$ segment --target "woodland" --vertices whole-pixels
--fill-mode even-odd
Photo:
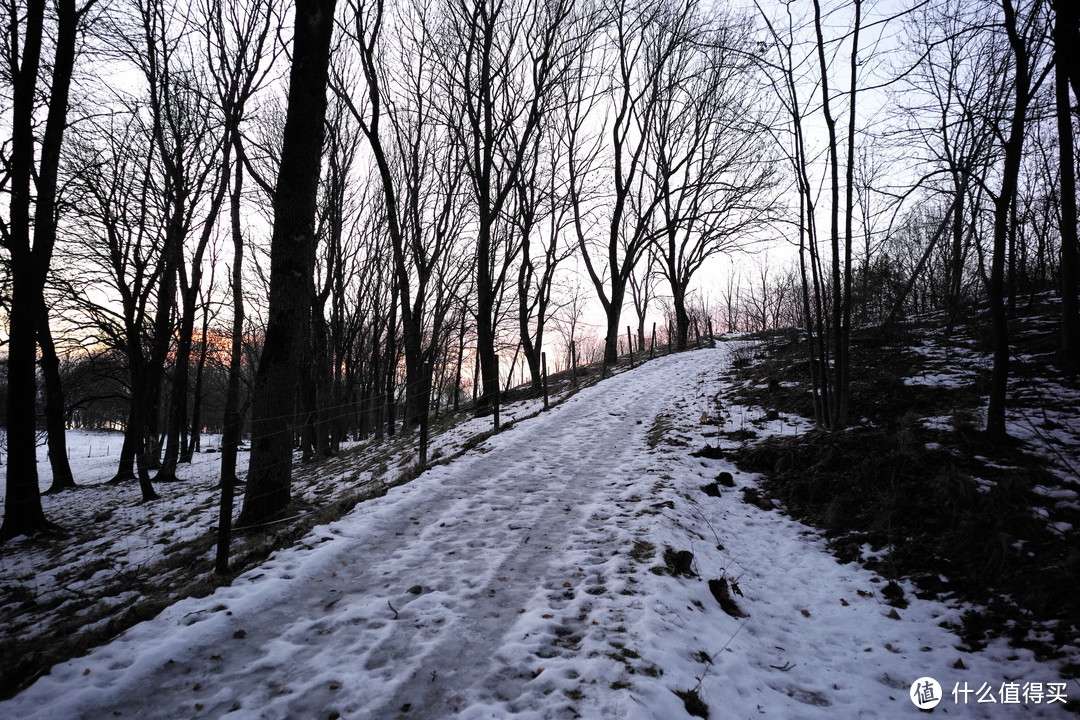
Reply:
[[[805,340],[799,367],[809,383],[809,415],[823,432],[841,432],[865,415],[850,391],[862,372],[851,351],[854,332],[886,331],[906,315],[933,312],[943,332],[974,316],[993,352],[981,433],[1003,442],[1016,347],[1010,319],[1036,296],[1055,298],[1054,370],[1074,379],[1078,360],[1076,146],[1080,76],[1078,8],[1067,0],[784,1],[759,2],[507,0],[261,0],[14,0],[4,5],[0,167],[6,500],[0,539],[63,533],[42,510],[41,493],[64,493],[80,483],[67,466],[66,428],[122,431],[114,482],[136,484],[149,504],[198,452],[202,431],[221,432],[222,545],[226,548],[237,483],[245,482],[237,525],[257,527],[288,512],[294,463],[324,463],[347,440],[417,435],[417,468],[428,467],[431,419],[467,408],[499,429],[503,396],[514,385],[540,396],[549,375],[598,362],[603,372],[630,357],[728,332],[797,328]],[[35,451],[47,442],[52,486],[40,488]],[[247,476],[238,478],[235,459],[242,444],[251,447]]]

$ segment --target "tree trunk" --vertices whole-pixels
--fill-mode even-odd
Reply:
[[[193,391],[193,404],[191,416],[191,430],[188,444],[184,449],[180,459],[180,463],[191,463],[194,453],[201,450],[202,423],[201,418],[205,364],[208,356],[210,343],[208,339],[209,325],[209,304],[204,304],[201,334],[201,345],[196,367],[196,373]]]
[[[11,84],[10,126],[12,134],[7,160],[10,207],[8,223],[8,244],[12,293],[10,300],[8,336],[8,403],[7,414],[8,454],[5,515],[0,530],[0,540],[56,529],[45,517],[41,503],[36,462],[36,342],[40,315],[44,302],[43,291],[55,241],[57,179],[80,13],[76,11],[74,0],[60,0],[55,4],[58,22],[47,119],[41,141],[40,166],[35,174],[34,105],[37,96],[46,3],[42,0],[29,0],[24,8],[23,57],[10,56]],[[36,175],[37,191],[34,220],[31,224],[31,184]],[[18,17],[11,16],[12,31],[18,33]],[[16,54],[14,45],[7,50]],[[8,12],[18,12],[14,5]]]
[[[244,246],[241,224],[240,209],[243,181],[243,165],[238,158],[234,172],[234,181],[230,197],[230,215],[234,257],[231,277],[233,309],[232,337],[221,449],[222,453],[220,481],[223,487],[238,482],[236,469],[242,419],[240,411],[240,389],[242,369],[244,314],[242,262]],[[222,504],[223,510],[231,521],[232,499],[230,494],[227,510]],[[228,537],[221,542],[227,547]]]
[[[1075,156],[1071,106],[1069,91],[1070,77],[1078,62],[1077,42],[1080,28],[1076,3],[1065,0],[1054,0],[1053,4],[1056,15],[1054,30],[1055,64],[1055,92],[1057,119],[1061,197],[1061,265],[1062,333],[1061,357],[1063,366],[1073,368],[1080,362],[1080,308],[1078,304],[1078,256]]]
[[[685,288],[675,285],[672,289],[672,305],[675,317],[676,325],[676,337],[675,350],[679,351],[683,351],[687,349],[690,323],[689,315],[686,309],[685,299],[686,297]]]
[[[477,256],[478,266],[477,289],[477,348],[479,357],[482,387],[478,408],[481,413],[493,413],[496,419],[494,425],[498,428],[498,402],[500,390],[498,359],[495,347],[495,333],[493,313],[495,297],[495,290],[492,286],[493,279],[490,269],[491,237],[493,220],[487,215],[485,203],[489,203],[486,193],[481,192],[481,212]]]
[[[45,387],[45,414],[47,426],[48,454],[52,471],[52,481],[47,493],[53,493],[76,487],[67,454],[65,408],[65,397],[59,371],[59,361],[53,341],[46,307],[43,303],[40,308],[38,338],[41,351],[40,365]]]
[[[157,482],[177,481],[176,472],[182,449],[184,431],[188,418],[188,393],[191,353],[194,327],[195,303],[187,297],[196,287],[194,283],[184,295],[180,328],[175,359],[170,410],[166,425],[167,437],[164,458],[161,469],[155,478]]]
[[[229,216],[232,233],[232,341],[229,354],[229,380],[225,397],[225,422],[221,432],[221,487],[237,484],[237,453],[240,447],[240,427],[242,420],[240,413],[240,377],[243,370],[244,354],[244,296],[243,285],[244,237],[240,222],[240,201],[243,195],[244,175],[244,165],[238,158],[229,200]],[[232,511],[231,494],[227,513],[230,520]],[[223,504],[221,512],[226,512]],[[228,537],[224,542],[228,546]]]
[[[1001,190],[995,200],[993,247],[989,288],[989,298],[993,344],[993,363],[986,431],[991,438],[1001,439],[1007,436],[1005,414],[1010,355],[1007,319],[1005,271],[1013,203],[1015,199],[1024,141],[1026,117],[1029,100],[1030,82],[1027,49],[1018,32],[1018,24],[1011,0],[1003,0],[1006,26],[1016,65],[1014,82],[1015,94],[1009,134],[1005,143]]]
[[[605,307],[606,320],[605,343],[603,361],[605,366],[612,366],[618,362],[618,343],[621,335],[620,328],[621,312],[623,303],[625,299],[625,283],[620,283],[616,278],[612,282],[610,303]]]
[[[280,168],[274,195],[274,224],[271,246],[270,294],[266,337],[255,380],[253,403],[252,447],[247,490],[238,525],[249,526],[263,523],[281,514],[291,502],[292,422],[305,328],[309,321],[316,244],[315,227],[316,205],[326,105],[326,92],[335,0],[297,0],[295,11],[295,29],[287,113],[283,136]]]
[[[134,397],[130,402],[128,417],[124,432],[124,441],[122,445],[116,474],[108,482],[114,484],[135,480],[135,458],[137,454],[138,442],[135,431]]]

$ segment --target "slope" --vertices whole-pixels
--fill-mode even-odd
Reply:
[[[754,484],[724,460],[690,456],[708,430],[698,419],[717,415],[716,399],[730,355],[727,346],[660,359],[584,390],[560,406],[489,439],[470,453],[364,504],[206,598],[184,600],[86,656],[63,664],[0,707],[0,716],[27,718],[177,717],[284,718],[677,718],[690,712],[739,717],[901,717],[917,711],[906,696],[913,679],[934,675],[961,717],[1014,717],[1017,709],[947,694],[954,688],[1040,682],[1056,692],[1057,667],[999,643],[960,658],[955,638],[938,624],[957,617],[963,608],[917,600],[900,615],[883,601],[881,577],[829,557],[820,538],[779,513],[743,502],[734,490],[712,498],[698,489],[722,472],[733,472],[743,488]],[[737,617],[720,608],[707,580],[723,581],[739,592]],[[1064,704],[1029,698],[1023,706],[1031,716],[1058,716]],[[736,407],[724,413],[734,423]]]

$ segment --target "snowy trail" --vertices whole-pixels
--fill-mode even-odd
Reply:
[[[659,360],[605,382],[602,396],[590,387],[555,409],[497,436],[452,465],[438,467],[323,530],[320,547],[287,552],[207,599],[184,602],[99,650],[92,671],[79,677],[62,665],[18,698],[37,710],[26,717],[75,717],[130,716],[172,718],[181,706],[211,718],[227,712],[245,697],[237,710],[242,717],[314,717],[313,708],[333,707],[345,717],[438,718],[471,707],[476,714],[496,706],[511,713],[537,703],[534,675],[541,664],[578,651],[585,632],[601,623],[590,616],[613,553],[629,539],[628,517],[610,519],[641,469],[650,420],[671,400],[667,389],[674,376],[692,378],[703,358],[686,354]],[[174,639],[167,628],[179,621],[189,626]],[[626,708],[606,707],[604,715],[621,716]],[[140,693],[153,688],[152,703]]]
[[[244,720],[426,720],[462,718],[671,720],[690,717],[677,691],[693,691],[710,706],[710,717],[815,719],[916,717],[908,691],[915,678],[930,676],[940,680],[946,716],[963,718],[1066,717],[1064,705],[1048,698],[986,702],[1009,691],[1058,689],[1075,698],[1080,686],[1059,680],[1062,661],[1080,662],[1080,647],[1063,648],[1063,659],[1045,660],[996,639],[979,652],[964,652],[942,622],[959,623],[966,606],[914,598],[911,583],[902,582],[911,604],[897,613],[882,597],[884,579],[857,564],[839,565],[820,535],[780,513],[744,503],[740,490],[756,484],[727,461],[691,457],[705,441],[736,446],[700,422],[702,414],[723,413],[724,429],[758,428],[762,433],[803,431],[805,424],[790,418],[766,430],[758,409],[715,404],[729,360],[729,346],[661,358],[583,391],[563,404],[488,440],[470,453],[355,509],[206,598],[184,600],[86,656],[60,665],[0,708],[0,719],[221,718]],[[728,616],[710,594],[708,579],[737,579],[744,595],[735,599],[748,618]],[[664,548],[693,552],[693,574],[674,576],[664,570]],[[699,489],[723,471],[734,473],[737,487],[710,498]]]

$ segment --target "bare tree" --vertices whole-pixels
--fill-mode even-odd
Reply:
[[[970,220],[997,155],[994,139],[1001,119],[1002,74],[989,69],[1000,68],[1009,50],[998,34],[978,31],[985,14],[980,8],[958,3],[938,3],[918,9],[907,21],[911,52],[916,55],[911,68],[900,73],[904,83],[896,90],[896,100],[909,119],[907,130],[901,137],[926,148],[926,164],[931,168],[919,182],[937,190],[937,177],[943,175],[948,185],[939,190],[950,196],[950,223],[937,238],[949,238],[946,301],[952,323],[961,307],[966,260],[976,240],[974,224]]]
[[[166,265],[163,234],[157,231],[164,223],[164,214],[155,185],[157,152],[148,129],[139,120],[138,105],[130,110],[109,115],[79,127],[68,161],[67,200],[77,221],[69,235],[71,241],[65,244],[65,253],[76,262],[56,280],[65,288],[65,295],[86,321],[77,326],[95,341],[115,350],[125,359],[129,411],[115,481],[139,480],[144,501],[157,498],[147,471],[136,473],[136,462],[146,463],[146,414],[155,408],[145,399],[151,376],[153,327],[161,302],[171,308],[172,300],[159,291]]]
[[[1012,54],[1011,83],[1013,93],[1011,115],[1002,143],[1003,155],[1000,187],[994,198],[994,225],[991,269],[988,289],[994,350],[986,431],[990,436],[1001,438],[1007,435],[1005,416],[1010,355],[1005,294],[1005,269],[1008,239],[1013,219],[1011,211],[1014,206],[1028,119],[1028,109],[1049,68],[1041,69],[1039,63],[1046,30],[1045,5],[1039,0],[1027,4],[1022,15],[1011,0],[1001,0],[1004,28]]]
[[[542,354],[546,329],[553,301],[553,285],[556,272],[560,265],[574,250],[563,238],[571,224],[565,179],[560,171],[561,161],[558,139],[552,135],[548,127],[537,134],[531,151],[527,156],[523,173],[511,211],[520,236],[521,252],[517,280],[519,343],[529,368],[532,388],[538,394],[542,389]]]
[[[95,0],[88,0],[80,9],[73,0],[59,0],[56,6],[54,60],[43,65],[41,56],[46,36],[46,0],[30,0],[24,9],[16,4],[5,5],[8,35],[5,45],[11,90],[11,140],[7,163],[7,182],[10,194],[9,216],[3,221],[2,241],[8,251],[11,286],[8,351],[7,448],[8,453],[5,516],[0,531],[0,540],[54,529],[42,510],[36,463],[36,345],[44,304],[43,294],[56,240],[56,211],[57,183],[79,27]],[[35,126],[39,120],[37,104],[42,71],[51,69],[46,116],[39,149],[39,160],[35,162]],[[36,180],[36,198],[30,191]]]
[[[647,315],[656,295],[658,275],[657,268],[658,262],[656,252],[646,254],[645,262],[637,264],[628,281],[631,299],[637,321],[638,348],[643,350],[646,345],[646,337],[645,328]]]
[[[648,192],[657,198],[639,201],[657,204],[655,240],[660,269],[670,286],[676,325],[676,349],[686,349],[690,320],[685,299],[693,277],[709,258],[750,243],[755,230],[769,222],[775,187],[773,167],[763,135],[763,98],[755,97],[751,75],[756,66],[744,40],[748,34],[746,26],[726,18],[707,23],[701,18],[701,37],[676,48],[663,67],[662,90],[658,97],[656,117],[649,130],[651,135],[646,170],[652,180]]]
[[[443,118],[455,142],[460,146],[471,193],[470,203],[475,222],[477,350],[483,383],[482,407],[493,411],[495,424],[499,423],[498,400],[501,387],[496,332],[496,311],[510,265],[517,255],[499,243],[512,239],[505,227],[504,212],[521,178],[523,164],[542,121],[586,37],[582,20],[589,5],[560,0],[539,3],[532,0],[455,0],[447,5],[439,35],[443,43],[437,54],[445,84]]]
[[[316,250],[315,215],[325,117],[327,82],[335,0],[298,0],[296,6],[287,116],[282,140],[281,163],[275,188],[268,325],[254,387],[252,441],[247,490],[238,524],[251,526],[267,521],[282,512],[291,501],[292,431],[298,372],[301,366],[301,354],[311,306],[310,294]]]
[[[364,95],[361,102],[348,91],[361,82],[350,82],[347,67],[337,67],[332,87],[351,112],[371,146],[378,175],[391,244],[401,320],[405,371],[405,426],[421,428],[421,465],[426,465],[427,427],[435,368],[448,331],[447,320],[461,273],[454,259],[463,222],[462,186],[464,182],[462,146],[448,141],[431,88],[439,84],[435,40],[428,26],[434,13],[420,3],[402,3],[396,15],[389,15],[383,1],[350,3],[345,32],[358,57]]]
[[[814,0],[812,16],[805,20],[794,15],[794,3],[783,3],[779,20],[762,11],[775,52],[760,60],[788,118],[789,131],[782,140],[795,173],[799,204],[798,229],[804,323],[810,337],[810,366],[816,421],[823,428],[838,429],[847,426],[850,400],[850,340],[852,297],[856,146],[858,94],[861,86],[860,34],[863,26],[862,0],[854,0],[824,13],[819,0]],[[835,93],[831,58],[846,51],[847,89]],[[818,111],[825,130],[825,140],[819,154],[809,141],[807,126]],[[827,194],[824,203],[828,216],[824,231],[819,226],[819,184]],[[826,37],[826,30],[842,24],[848,28],[835,37]],[[825,173],[819,180],[811,175],[820,161]],[[846,122],[841,126],[838,113],[846,100]],[[819,242],[825,245],[827,255],[819,251]],[[816,103],[807,91],[819,95]]]
[[[649,131],[655,121],[665,68],[675,51],[689,41],[697,30],[696,2],[640,2],[636,0],[621,0],[608,8],[605,25],[606,39],[593,52],[596,65],[607,72],[582,79],[587,84],[579,96],[585,101],[584,107],[568,107],[566,127],[567,159],[575,230],[583,262],[606,315],[604,362],[610,364],[617,360],[621,316],[630,275],[649,247],[653,229],[652,220],[659,198],[644,195]],[[602,137],[589,135],[588,124],[595,122],[602,117],[610,144],[602,144]],[[610,171],[610,184],[597,185],[595,175]],[[611,160],[607,169],[597,161],[601,151]]]
[[[1061,357],[1066,365],[1073,367],[1080,361],[1080,310],[1077,297],[1080,271],[1077,224],[1075,147],[1073,125],[1072,100],[1069,93],[1070,84],[1074,89],[1074,95],[1080,100],[1080,71],[1080,11],[1075,4],[1062,0],[1051,0],[1055,16],[1053,32],[1055,86],[1055,103],[1058,138],[1061,199],[1061,266],[1062,334]]]

